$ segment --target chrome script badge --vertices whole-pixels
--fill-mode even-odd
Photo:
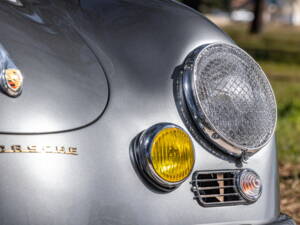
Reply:
[[[3,71],[1,75],[1,85],[4,92],[8,95],[12,97],[16,97],[20,95],[22,91],[23,83],[23,76],[20,70],[16,69],[7,69]]]
[[[33,145],[12,145],[8,146],[4,145],[0,145],[0,153],[52,153],[59,154],[74,155],[78,155],[78,152],[76,147],[64,146],[57,146],[47,145],[43,146]]]

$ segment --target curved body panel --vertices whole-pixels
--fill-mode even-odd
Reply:
[[[61,8],[61,4],[48,1],[38,4],[24,1],[24,7],[18,7],[10,5],[2,1],[0,5],[0,24],[1,34],[0,43],[3,47],[0,51],[6,51],[13,62],[22,72],[24,77],[24,85],[22,94],[18,98],[12,99],[3,94],[0,95],[0,101],[2,105],[0,129],[0,133],[49,133],[75,129],[91,123],[100,117],[106,106],[108,99],[108,86],[105,74],[94,54],[85,43],[72,24],[68,20],[68,14]]]
[[[2,172],[0,186],[0,223],[4,225],[22,224],[27,225],[53,224],[58,225],[68,224],[77,225],[118,224],[138,225],[205,224],[263,224],[273,222],[279,215],[276,147],[274,139],[264,148],[239,167],[252,169],[260,175],[264,188],[261,197],[255,204],[249,205],[203,208],[195,200],[189,183],[191,177],[177,189],[169,193],[160,193],[145,184],[132,165],[129,153],[131,142],[140,132],[156,123],[169,122],[185,127],[178,113],[174,99],[172,74],[177,66],[181,65],[188,54],[201,45],[213,42],[221,42],[232,43],[231,39],[213,24],[197,13],[174,2],[157,0],[99,1],[82,1],[81,8],[77,5],[49,1],[59,5],[59,9],[68,16],[68,21],[77,31],[88,47],[92,49],[107,75],[111,91],[109,103],[104,114],[98,121],[87,127],[69,132],[38,135],[0,135],[1,145],[8,146],[16,144],[24,146],[31,145],[76,146],[79,155],[14,153],[10,154],[0,154],[0,168]],[[194,140],[196,159],[194,170],[227,169],[237,169],[237,164],[214,156]],[[39,7],[48,2],[45,0],[34,6]],[[45,14],[41,16],[50,19],[52,15]],[[5,14],[1,6],[0,18]]]

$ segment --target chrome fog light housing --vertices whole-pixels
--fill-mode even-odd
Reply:
[[[132,148],[132,155],[136,165],[143,176],[152,184],[162,191],[170,191],[176,188],[187,179],[187,178],[191,173],[194,165],[195,159],[194,147],[191,139],[187,133],[183,129],[176,125],[169,123],[160,123],[149,128],[144,131],[134,140]]]
[[[252,154],[266,145],[274,134],[277,118],[277,109],[276,102],[272,88],[265,74],[255,60],[244,51],[238,47],[229,44],[221,43],[214,43],[197,48],[186,60],[182,73],[184,97],[193,121],[200,132],[211,142],[220,149],[234,156],[239,157],[245,152]]]
[[[262,191],[262,183],[260,178],[258,175],[258,174],[251,170],[247,169],[241,171],[237,179],[237,184],[239,191],[243,198],[250,202],[254,202],[258,200],[258,199],[261,195]]]

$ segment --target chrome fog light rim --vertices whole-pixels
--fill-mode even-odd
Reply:
[[[137,155],[142,167],[146,173],[148,175],[155,181],[160,185],[161,185],[167,188],[173,188],[179,185],[182,182],[174,183],[173,183],[165,181],[157,175],[153,167],[152,160],[150,154],[150,152],[151,146],[156,135],[162,130],[168,128],[180,128],[175,125],[166,123],[161,123],[153,126],[143,132],[139,138],[138,145],[136,146],[135,151]]]
[[[273,136],[275,131],[277,120],[277,107],[274,93],[269,81],[259,65],[255,61],[254,59],[241,49],[231,44],[219,43],[213,43],[211,44],[205,45],[197,49],[191,54],[188,57],[185,62],[183,69],[183,88],[185,99],[193,120],[200,131],[214,144],[222,150],[234,156],[239,157],[241,156],[243,152],[254,153],[262,148],[269,143],[270,140]],[[231,140],[221,131],[216,127],[203,107],[201,100],[198,95],[196,84],[198,65],[200,60],[206,57],[202,55],[203,52],[215,47],[219,47],[238,52],[235,54],[241,54],[247,61],[250,64],[249,67],[254,68],[253,76],[257,78],[257,77],[264,82],[264,89],[259,91],[267,91],[268,96],[267,96],[270,101],[265,107],[266,108],[272,112],[272,123],[269,124],[271,128],[265,132],[266,138],[262,143],[256,146],[244,146]],[[258,82],[258,81],[253,78],[254,81]]]
[[[171,191],[179,187],[182,183],[186,181],[192,172],[192,168],[187,177],[182,180],[178,182],[170,182],[163,179],[157,174],[153,166],[153,163],[151,157],[151,152],[153,141],[158,134],[163,130],[169,128],[175,128],[179,129],[185,133],[189,136],[182,128],[174,124],[170,123],[160,123],[152,126],[141,133],[135,138],[133,142],[132,151],[133,157],[137,166],[139,170],[147,181],[158,189],[162,191],[167,191],[165,192]],[[195,153],[193,149],[193,154],[194,160],[193,167],[195,162]]]

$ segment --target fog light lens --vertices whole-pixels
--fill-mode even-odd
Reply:
[[[145,174],[149,181],[167,190],[173,189],[179,186],[191,173],[194,165],[195,157],[193,144],[188,134],[181,128],[173,124],[167,123],[161,123],[153,126],[143,132],[138,139],[133,149],[135,161],[141,171]]]
[[[160,177],[166,181],[171,182],[179,182],[185,179],[190,173],[193,167],[194,163],[194,151],[192,142],[188,135],[182,130],[178,128],[165,128],[157,134],[153,141],[151,152],[151,158],[153,166],[155,171]]]
[[[238,178],[238,184],[239,190],[242,196],[247,200],[253,202],[257,200],[260,196],[262,191],[262,183],[260,177],[254,171],[246,169],[241,172]]]

